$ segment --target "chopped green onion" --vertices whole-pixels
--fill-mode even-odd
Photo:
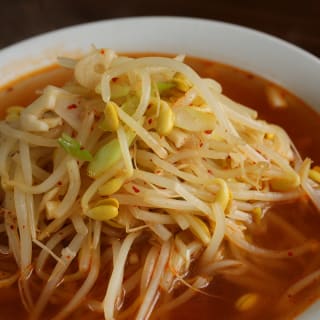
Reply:
[[[176,86],[175,82],[157,82],[157,87],[160,94],[165,91],[170,89],[176,87]]]
[[[88,167],[88,175],[93,178],[97,177],[107,170],[121,159],[121,151],[119,141],[117,138],[115,138],[103,146],[97,151]],[[129,129],[126,133],[128,141],[129,147],[133,141],[135,137],[135,133]]]
[[[76,140],[71,137],[67,134],[63,133],[59,139],[58,137],[58,142],[63,149],[68,153],[73,156],[73,157],[83,161],[91,161],[93,158],[91,154],[88,150],[82,148],[81,144]]]

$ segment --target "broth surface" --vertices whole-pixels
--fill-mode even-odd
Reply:
[[[265,286],[257,288],[248,281],[235,280],[220,276],[215,277],[210,286],[204,291],[208,294],[198,294],[186,304],[174,311],[169,318],[176,319],[197,319],[279,319],[290,319],[318,297],[320,289],[316,287],[305,290],[293,298],[290,297],[278,307],[277,304],[287,287],[305,275],[320,267],[320,256],[308,254],[300,258],[290,257],[278,273],[273,275],[277,282],[271,284],[266,280]],[[214,78],[222,85],[224,94],[234,100],[257,110],[260,118],[279,125],[285,129],[296,145],[303,158],[307,156],[314,160],[315,164],[320,164],[320,136],[317,131],[320,126],[320,116],[295,96],[283,89],[276,87],[287,103],[287,107],[277,108],[271,105],[266,94],[266,88],[276,86],[262,78],[229,66],[196,58],[187,58],[186,62],[199,72],[201,76]],[[320,216],[311,204],[302,200],[295,203],[282,204],[272,207],[260,225],[251,230],[253,241],[263,247],[274,249],[285,249],[295,244],[272,219],[272,213],[281,217],[291,225],[300,230],[306,238],[320,241]],[[37,97],[37,91],[49,84],[61,86],[71,77],[71,72],[57,67],[52,68],[18,81],[0,91],[0,114],[3,118],[5,108],[14,105],[26,106]],[[0,319],[24,319],[26,315],[19,296],[19,291],[17,285],[11,288],[0,289]],[[257,307],[245,312],[238,312],[234,306],[236,300],[243,294],[248,292],[256,292],[262,297],[258,302]],[[88,313],[80,307],[75,317],[88,319]],[[272,262],[261,259],[259,263],[263,271]],[[0,255],[0,266],[5,265],[6,261]],[[96,282],[101,286],[101,281]]]

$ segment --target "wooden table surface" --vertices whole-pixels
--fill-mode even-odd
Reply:
[[[0,0],[0,48],[37,34],[67,26],[86,22],[119,17],[154,15],[192,16],[218,20],[235,23],[257,29],[279,37],[297,45],[320,57],[320,0],[302,0],[298,1],[290,0],[226,0],[222,1],[214,0],[133,0],[53,0]]]

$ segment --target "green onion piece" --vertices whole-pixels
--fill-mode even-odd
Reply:
[[[165,91],[170,89],[176,87],[176,86],[175,82],[157,82],[157,87],[160,94]]]
[[[83,161],[92,161],[93,158],[91,154],[88,150],[82,148],[81,144],[76,140],[71,137],[67,134],[63,133],[59,139],[58,137],[58,142],[63,149],[68,153],[73,156],[73,157]]]
[[[88,175],[92,178],[96,178],[97,177],[106,171],[120,160],[122,155],[119,142],[117,138],[115,138],[100,148],[95,154],[93,159],[90,163],[87,170]],[[129,129],[126,133],[129,147],[133,141],[135,137],[135,133]]]

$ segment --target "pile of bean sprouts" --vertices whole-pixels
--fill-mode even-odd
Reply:
[[[188,300],[208,285],[217,273],[242,274],[250,264],[241,256],[248,253],[254,257],[280,261],[288,258],[288,250],[277,251],[258,247],[246,236],[247,226],[260,220],[274,203],[308,197],[320,211],[319,168],[312,168],[310,159],[302,160],[289,137],[282,128],[258,119],[256,111],[233,101],[223,95],[221,85],[212,79],[202,78],[183,62],[183,55],[174,58],[158,57],[131,58],[118,55],[110,49],[93,49],[91,53],[78,60],[60,57],[59,62],[65,67],[74,69],[74,79],[61,88],[48,85],[36,100],[25,108],[15,106],[8,108],[6,118],[0,122],[0,167],[2,198],[0,230],[7,240],[0,249],[13,255],[17,268],[0,279],[0,286],[4,287],[18,284],[22,301],[32,319],[44,319],[48,305],[57,305],[51,319],[64,319],[85,303],[92,313],[103,314],[105,319],[146,319],[152,316],[161,317]],[[317,243],[305,241],[290,249],[296,257],[318,249]],[[288,289],[293,295],[313,282],[320,271],[316,271]],[[178,287],[180,294],[165,304],[159,303],[163,294],[175,292]],[[63,289],[69,283],[75,283],[72,294],[65,300]]]

